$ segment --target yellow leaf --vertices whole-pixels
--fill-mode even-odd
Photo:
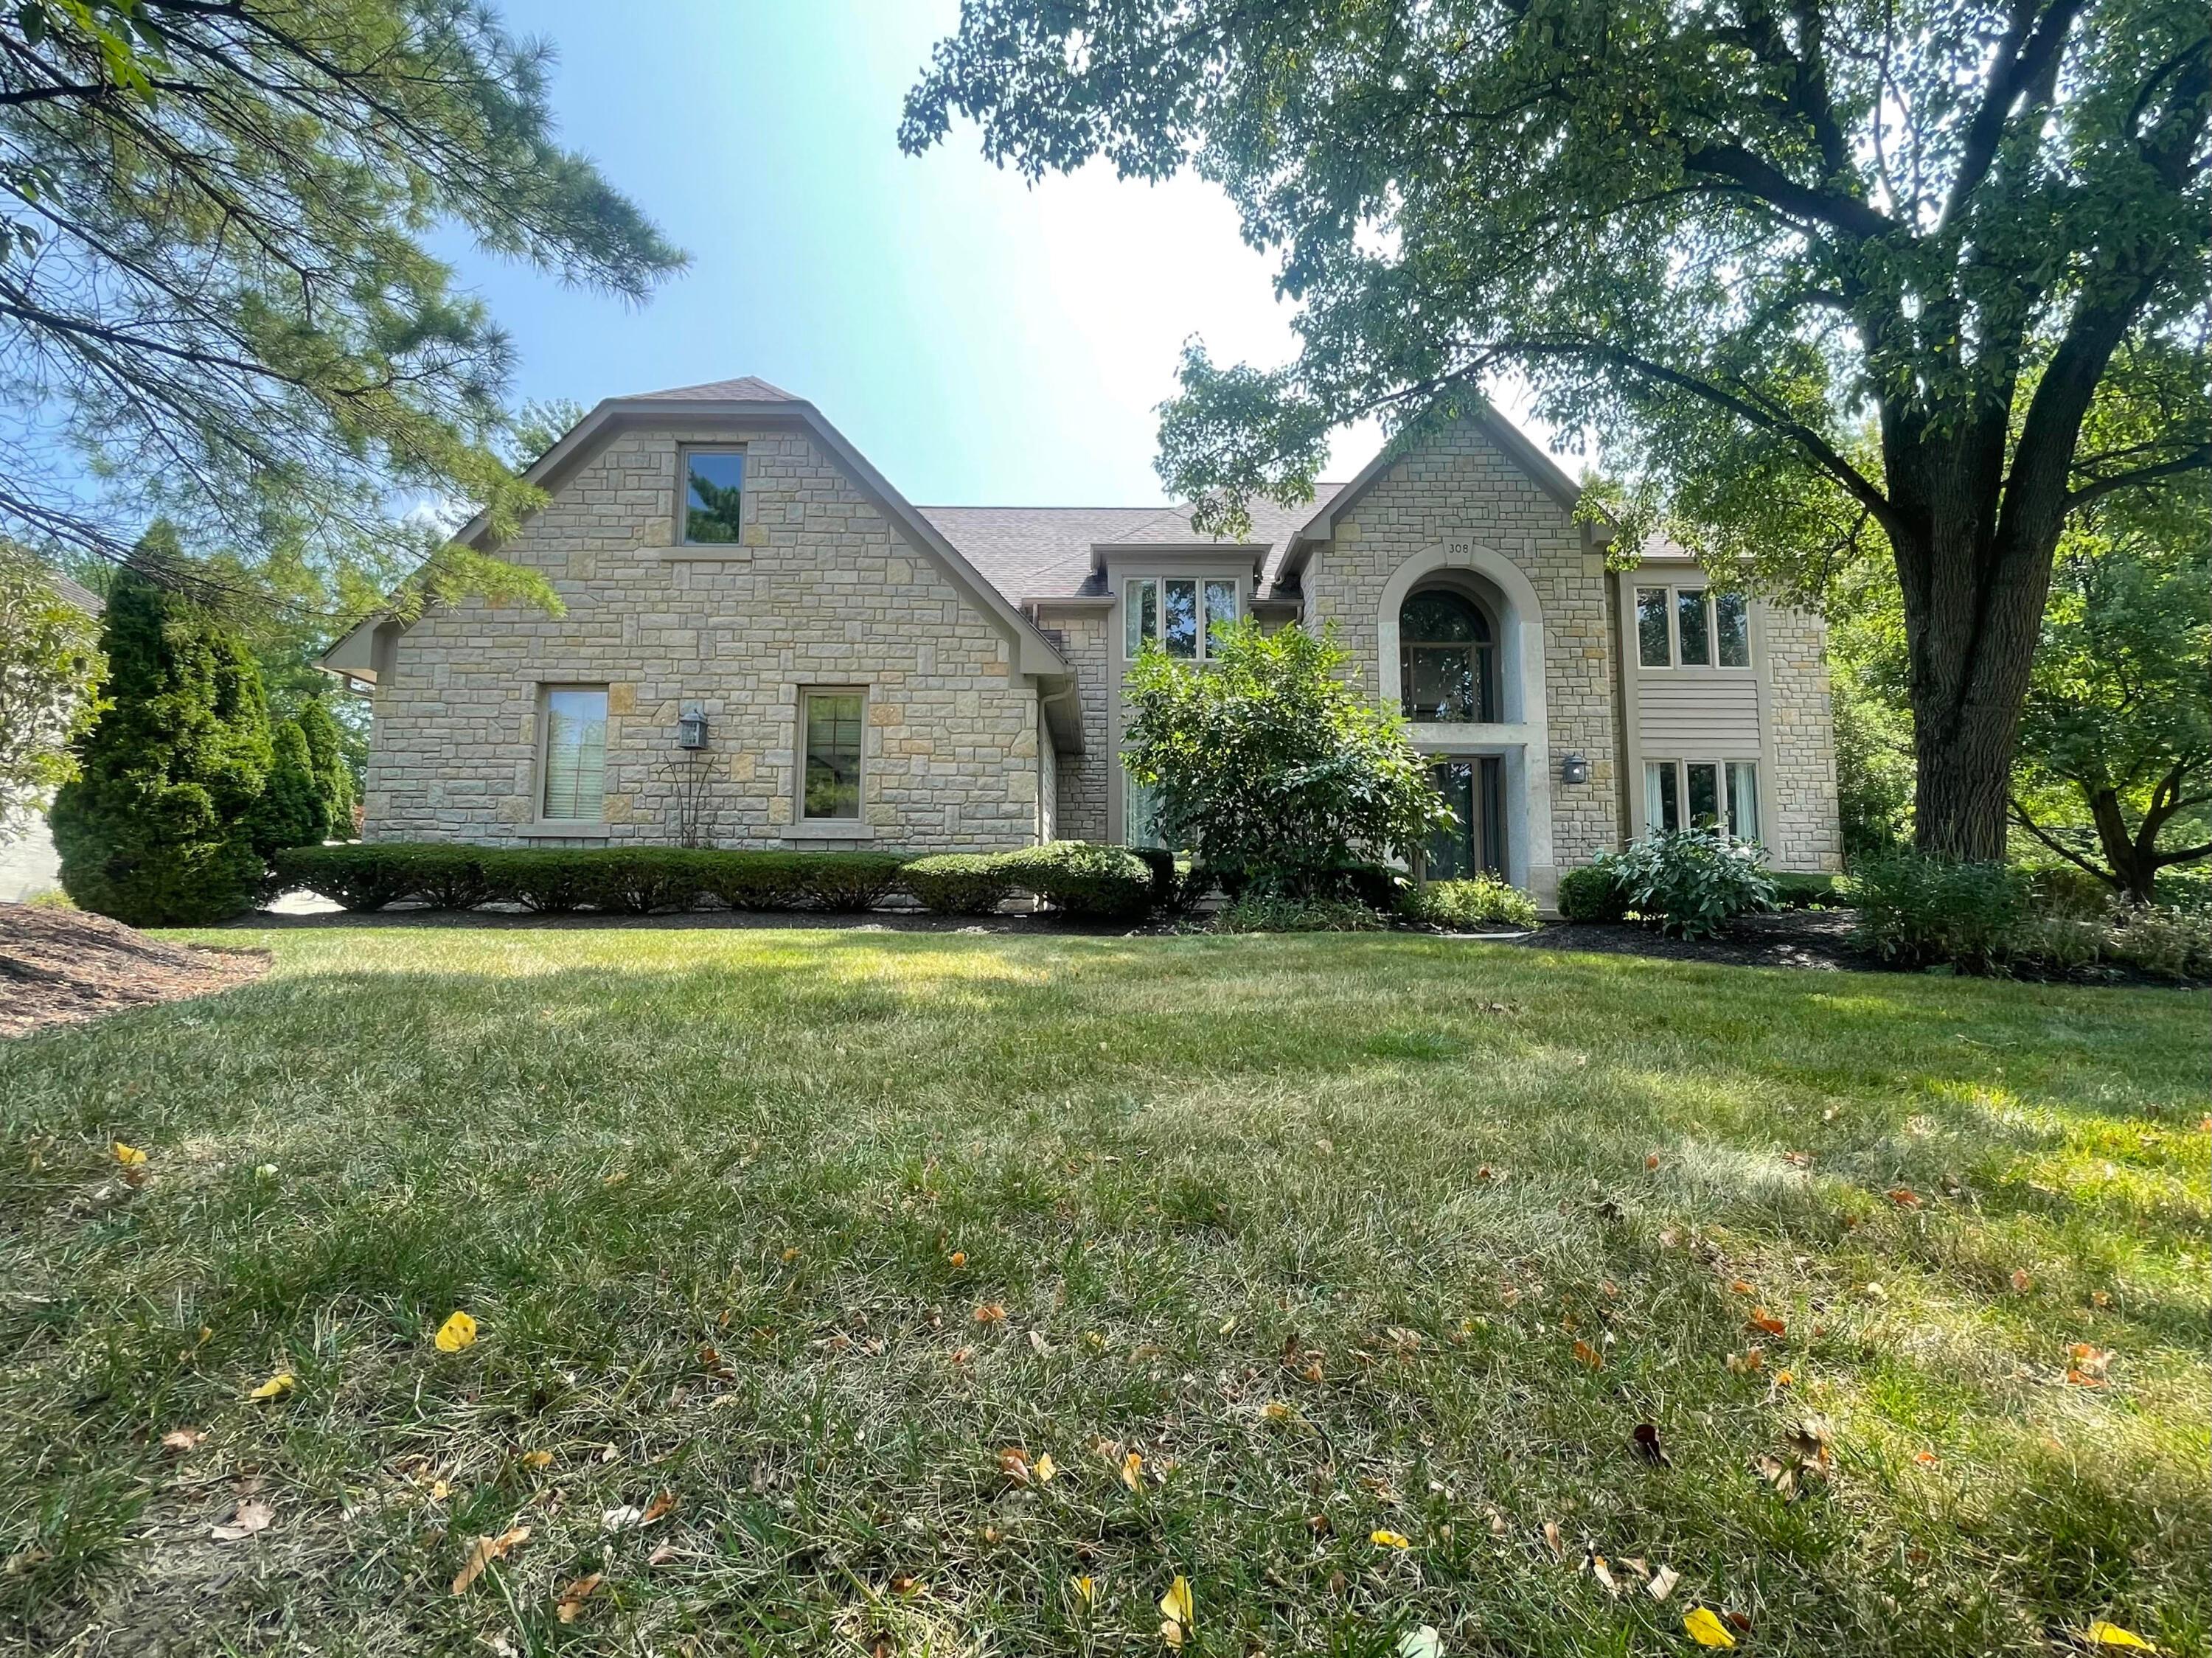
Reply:
[[[1410,1540],[1404,1535],[1392,1531],[1377,1529],[1370,1533],[1370,1540],[1376,1546],[1396,1550],[1406,1550],[1411,1547]]]
[[[146,1152],[116,1139],[112,1144],[113,1155],[118,1163],[128,1167],[145,1164],[148,1160]]]
[[[1040,1483],[1050,1483],[1056,1473],[1056,1466],[1049,1453],[1040,1455],[1033,1466],[1033,1471],[1036,1479]]]
[[[555,1459],[551,1451],[538,1449],[524,1453],[520,1460],[524,1467],[533,1469],[541,1469],[550,1466]]]
[[[270,1400],[283,1398],[292,1392],[295,1385],[295,1377],[289,1371],[279,1371],[251,1390],[246,1397],[258,1400]]]
[[[497,1536],[479,1535],[451,1585],[451,1594],[457,1596],[465,1594],[492,1562],[504,1558],[513,1549],[526,1540],[532,1533],[529,1527],[516,1527]]]
[[[1263,1408],[1263,1415],[1269,1422],[1285,1423],[1294,1419],[1297,1414],[1292,1406],[1282,1401],[1270,1401]]]
[[[1158,1608],[1165,1620],[1162,1626],[1162,1635],[1170,1646],[1180,1646],[1182,1638],[1194,1627],[1194,1609],[1192,1591],[1186,1577],[1179,1574],[1172,1581],[1167,1591],[1158,1602]]]
[[[1683,1622],[1686,1633],[1699,1645],[1711,1648],[1734,1648],[1736,1643],[1735,1637],[1719,1619],[1709,1609],[1698,1606],[1685,1616]]]
[[[2103,1619],[2099,1619],[2091,1623],[2083,1634],[2084,1640],[2091,1645],[2107,1649],[2136,1650],[2156,1653],[2158,1649],[2154,1644],[2129,1630]]]
[[[455,1310],[438,1330],[434,1339],[439,1351],[449,1353],[457,1352],[473,1344],[477,1338],[477,1327],[474,1319],[467,1312]]]
[[[1098,1586],[1091,1576],[1085,1574],[1074,1576],[1071,1581],[1071,1588],[1080,1604],[1086,1612],[1095,1606]]]
[[[584,1603],[599,1587],[603,1580],[603,1574],[593,1573],[570,1582],[562,1592],[556,1608],[557,1619],[563,1624],[572,1624],[580,1613]]]
[[[1126,1486],[1133,1491],[1141,1491],[1143,1482],[1143,1458],[1138,1452],[1131,1451],[1123,1457],[1119,1476]]]
[[[434,1502],[442,1502],[451,1495],[451,1486],[448,1481],[441,1478],[434,1480],[430,1490],[430,1499]]]

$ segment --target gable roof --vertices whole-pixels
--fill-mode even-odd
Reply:
[[[789,403],[802,401],[793,394],[753,375],[650,392],[628,395],[608,400],[618,404],[645,402],[750,402]]]

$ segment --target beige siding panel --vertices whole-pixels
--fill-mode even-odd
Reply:
[[[1716,756],[1724,751],[1740,757],[1755,757],[1760,747],[1757,683],[1748,672],[1737,678],[1645,678],[1638,687],[1638,733],[1644,754],[1656,758],[1686,756]]]

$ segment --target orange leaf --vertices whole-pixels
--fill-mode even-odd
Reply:
[[[1573,1345],[1573,1354],[1576,1358],[1594,1370],[1602,1370],[1604,1362],[1602,1354],[1589,1344],[1578,1339]]]
[[[471,1547],[463,1566],[452,1582],[451,1594],[456,1596],[465,1594],[492,1562],[504,1558],[529,1538],[532,1529],[527,1527],[516,1527],[497,1536],[480,1535]]]
[[[1887,1195],[1893,1204],[1901,1208],[1917,1208],[1922,1206],[1922,1199],[1910,1187],[1901,1186],[1889,1190]]]
[[[1754,1309],[1748,1321],[1750,1326],[1772,1336],[1782,1336],[1786,1331],[1785,1321],[1773,1315],[1761,1305]]]
[[[1006,1312],[1002,1304],[989,1303],[977,1306],[972,1315],[973,1321],[981,1327],[1005,1321]]]
[[[599,1588],[603,1581],[603,1574],[593,1573],[570,1582],[562,1592],[556,1608],[557,1619],[563,1624],[573,1623],[580,1612],[584,1602]]]

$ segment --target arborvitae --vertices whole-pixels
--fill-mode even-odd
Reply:
[[[306,738],[314,773],[325,806],[327,837],[343,840],[353,838],[355,791],[352,771],[344,756],[340,726],[320,698],[313,698],[301,709],[297,721]]]
[[[225,919],[250,907],[266,875],[254,843],[253,820],[272,759],[271,741],[262,686],[247,647],[204,608],[153,578],[149,570],[173,568],[173,542],[155,532],[143,547],[147,565],[120,571],[108,595],[101,641],[110,664],[109,705],[79,746],[80,775],[58,792],[51,817],[64,890],[79,906],[136,926],[191,925]]]
[[[325,799],[313,769],[309,743],[298,720],[285,721],[275,730],[272,762],[264,791],[252,815],[252,828],[256,849],[264,859],[286,848],[319,844],[327,837],[329,819]]]

